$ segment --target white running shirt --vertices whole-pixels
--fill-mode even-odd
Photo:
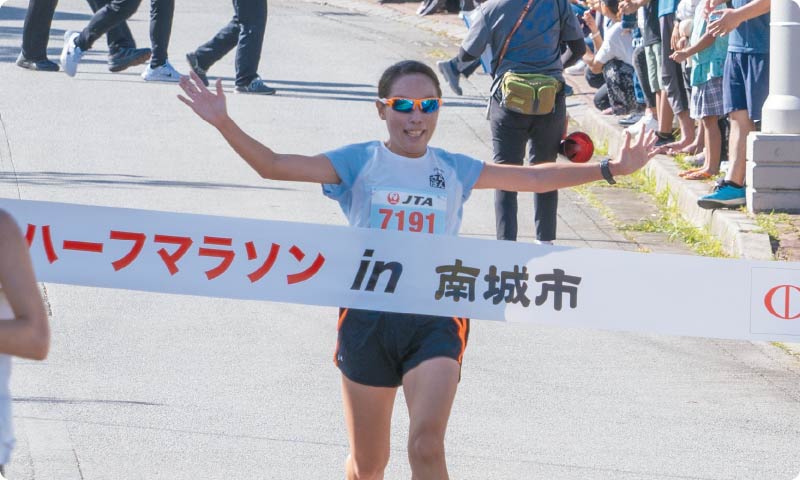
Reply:
[[[465,155],[451,153],[438,148],[428,147],[426,154],[418,158],[409,158],[392,153],[381,141],[349,145],[325,153],[341,180],[340,184],[323,184],[323,194],[338,201],[351,226],[411,232],[457,235],[461,224],[463,205],[468,198],[483,168],[484,162]]]

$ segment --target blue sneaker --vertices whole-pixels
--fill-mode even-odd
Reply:
[[[565,96],[570,96],[574,95],[574,90],[572,86],[568,84],[564,83],[564,92]]]
[[[746,192],[745,187],[738,187],[725,181],[721,181],[715,188],[713,192],[698,199],[698,206],[705,209],[712,209],[728,207],[738,207],[746,205]]]

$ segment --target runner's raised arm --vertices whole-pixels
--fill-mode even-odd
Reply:
[[[216,94],[205,87],[200,79],[195,73],[191,71],[191,78],[183,76],[179,84],[188,98],[178,94],[179,99],[188,106],[199,116],[218,130],[230,145],[261,177],[270,179],[331,184],[339,184],[340,180],[329,160],[323,155],[309,156],[277,153],[245,133],[230,117],[227,112],[225,96],[222,87],[221,80],[217,80],[215,87]]]

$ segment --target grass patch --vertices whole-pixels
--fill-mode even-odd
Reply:
[[[608,140],[604,139],[602,144],[599,145],[595,144],[594,149],[594,154],[600,156],[608,156],[609,148]]]
[[[755,216],[755,220],[761,231],[768,234],[772,240],[778,240],[782,226],[791,227],[789,216],[785,213],[777,213],[773,211],[769,213],[757,213]]]
[[[791,349],[785,344],[781,342],[770,342],[771,344],[772,345],[782,350],[787,354],[792,356],[800,360],[800,352],[797,352]]]
[[[433,48],[427,52],[427,57],[438,60],[443,60],[448,59],[452,57],[452,55],[448,55],[444,50],[437,48]]]
[[[619,178],[616,185],[608,185],[601,181],[578,187],[572,188],[580,194],[594,207],[599,209],[602,214],[607,218],[628,238],[635,241],[628,233],[659,233],[666,234],[670,240],[683,242],[694,252],[702,256],[717,257],[729,257],[719,240],[712,235],[708,229],[700,229],[691,224],[683,218],[672,193],[669,188],[659,191],[654,177],[648,175],[642,169],[634,174]],[[615,219],[613,213],[596,199],[591,193],[589,186],[599,186],[603,188],[625,188],[639,191],[650,195],[658,209],[659,214],[656,218],[644,220],[633,225],[623,224]]]

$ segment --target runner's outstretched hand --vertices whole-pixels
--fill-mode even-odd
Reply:
[[[190,72],[191,80],[189,76],[182,76],[179,82],[181,88],[188,97],[187,98],[179,94],[177,98],[190,107],[201,118],[217,128],[228,118],[226,106],[226,102],[221,80],[217,79],[215,86],[216,94],[212,93],[202,82],[200,78],[193,72]]]
[[[614,170],[614,174],[627,175],[633,173],[643,167],[655,154],[652,150],[655,140],[655,135],[653,131],[646,131],[643,127],[635,144],[631,146],[631,134],[626,130],[624,133],[624,142],[618,156],[617,166]]]

